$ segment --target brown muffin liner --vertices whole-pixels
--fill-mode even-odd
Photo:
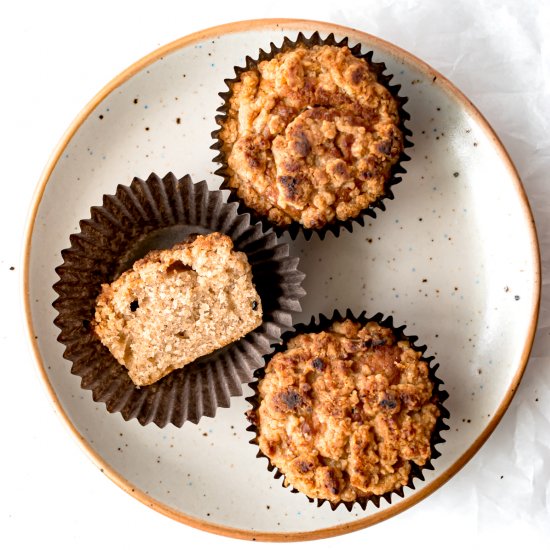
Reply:
[[[62,251],[63,264],[56,269],[60,279],[53,287],[59,296],[52,305],[59,313],[54,322],[61,330],[58,340],[66,346],[63,356],[72,362],[72,373],[82,378],[81,387],[92,391],[93,401],[105,403],[109,413],[120,412],[126,421],[136,417],[142,426],[152,422],[161,428],[170,423],[180,427],[187,421],[197,423],[202,416],[214,417],[218,407],[229,407],[231,396],[242,395],[242,385],[252,379],[253,371],[261,365],[262,357],[292,324],[292,315],[301,310],[299,300],[305,293],[301,286],[304,274],[297,270],[298,258],[290,257],[288,244],[278,244],[276,236],[272,231],[264,232],[260,224],[251,225],[248,214],[238,214],[236,204],[224,204],[221,191],[209,191],[205,181],[194,184],[188,175],[179,180],[171,172],[162,178],[152,173],[146,181],[135,178],[130,186],[119,185],[115,195],[103,195],[103,206],[91,207],[91,218],[80,222],[81,232],[70,236],[71,247]],[[232,239],[236,250],[246,253],[252,269],[253,281],[262,301],[263,311],[263,324],[241,339],[170,374],[152,385],[139,388],[133,384],[125,367],[119,364],[91,330],[91,322],[94,317],[96,299],[100,292],[102,283],[110,283],[152,249],[168,248],[196,233],[209,233],[214,231],[224,233]]]
[[[338,238],[342,227],[352,233],[354,221],[364,227],[366,215],[376,219],[376,210],[386,210],[384,201],[395,199],[391,187],[402,181],[400,174],[404,174],[408,171],[401,164],[411,159],[403,150],[397,163],[392,167],[390,176],[386,183],[386,193],[355,217],[342,221],[337,220],[318,229],[305,228],[296,221],[285,227],[274,224],[246,205],[229,183],[228,165],[222,142],[219,136],[229,111],[229,101],[232,94],[232,85],[239,81],[243,72],[253,69],[262,61],[271,59],[279,53],[295,49],[297,45],[304,45],[308,47],[325,45],[341,47],[348,46],[349,39],[346,37],[337,42],[332,32],[325,38],[321,38],[319,32],[314,32],[308,39],[301,31],[294,42],[285,36],[280,47],[271,42],[269,53],[260,48],[257,60],[246,55],[244,67],[234,66],[235,77],[223,80],[230,91],[218,93],[225,103],[216,110],[221,114],[216,115],[215,120],[219,127],[210,134],[216,141],[210,148],[219,152],[212,160],[222,165],[214,173],[225,178],[220,188],[230,191],[229,202],[238,202],[240,213],[249,213],[253,222],[261,221],[264,229],[271,227],[279,237],[287,231],[293,240],[301,232],[308,241],[315,232],[323,240],[327,232],[331,232]],[[411,118],[403,107],[409,98],[398,95],[402,85],[390,83],[394,75],[385,74],[386,66],[383,62],[372,62],[374,52],[361,53],[361,44],[357,44],[349,49],[356,58],[363,59],[377,76],[378,81],[386,87],[397,101],[400,120],[399,127],[404,137],[404,149],[412,147],[413,143],[408,138],[412,136],[412,132],[404,123]]]
[[[320,314],[318,322],[313,315],[309,324],[299,324],[282,336],[282,342],[275,345],[272,352],[264,356],[264,366],[254,372],[255,381],[248,385],[255,393],[246,400],[253,406],[246,414],[250,424],[246,429],[256,435],[248,442],[259,447],[258,438],[259,434],[256,425],[252,422],[253,413],[259,406],[261,401],[258,395],[258,385],[264,374],[268,363],[275,354],[285,350],[288,342],[292,338],[300,334],[320,332],[327,329],[336,321],[342,321],[347,319],[364,324],[373,321],[384,327],[392,329],[399,342],[406,339],[414,350],[422,354],[421,359],[428,364],[429,378],[434,384],[433,393],[440,412],[430,439],[431,449],[431,458],[421,467],[411,461],[411,470],[407,484],[397,489],[381,495],[373,495],[366,497],[360,497],[353,501],[334,503],[325,499],[314,499],[304,494],[311,503],[316,501],[319,508],[327,501],[333,511],[343,504],[350,512],[356,503],[364,510],[369,502],[378,508],[382,498],[391,504],[392,496],[404,497],[404,488],[408,487],[415,490],[414,479],[424,480],[423,470],[435,470],[432,461],[442,455],[434,446],[446,441],[441,436],[441,432],[450,428],[444,422],[450,417],[449,412],[442,404],[449,396],[447,392],[440,387],[444,384],[435,374],[440,365],[432,365],[433,356],[425,357],[427,346],[420,346],[416,344],[418,336],[405,336],[406,325],[395,327],[392,315],[385,318],[381,312],[369,317],[363,311],[357,318],[349,308],[344,316],[336,309],[330,318]],[[283,478],[283,487],[285,478],[284,473],[274,466],[266,455],[259,449],[256,457],[268,459],[267,469],[273,472],[275,479]],[[291,492],[303,494],[291,486]]]

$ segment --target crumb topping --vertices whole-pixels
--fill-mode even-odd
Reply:
[[[294,50],[277,54],[273,59],[260,62],[256,68],[242,73],[239,81],[233,84],[227,118],[219,134],[227,160],[230,185],[248,206],[278,225],[285,226],[296,220],[306,228],[319,228],[328,223],[354,217],[386,193],[385,185],[403,149],[403,136],[399,126],[398,103],[381,83],[366,61],[355,57],[347,47],[323,46],[298,46]]]
[[[258,387],[260,406],[250,413],[250,419],[257,426],[259,448],[285,476],[285,482],[312,498],[326,499],[335,503],[390,492],[408,483],[412,463],[423,466],[431,455],[430,439],[439,414],[427,365],[407,341],[397,341],[392,330],[371,321],[364,326],[350,320],[333,323],[329,330],[317,333],[299,335],[290,340],[285,351],[276,354],[267,365],[265,374]]]

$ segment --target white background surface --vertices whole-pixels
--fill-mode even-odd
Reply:
[[[0,18],[1,73],[0,86],[2,188],[11,199],[0,204],[0,286],[3,290],[0,341],[2,348],[2,431],[0,457],[0,548],[107,548],[194,547],[199,544],[227,549],[253,544],[210,535],[179,524],[152,511],[124,493],[93,466],[59,420],[40,381],[28,347],[19,294],[23,229],[34,188],[50,153],[79,109],[112,77],[150,51],[187,33],[234,20],[265,17],[298,17],[330,21],[375,34],[415,54],[451,79],[482,111],[508,148],[523,180],[537,223],[543,263],[543,288],[540,321],[532,356],[518,393],[499,427],[475,458],[439,491],[408,511],[381,524],[336,539],[296,544],[300,547],[335,548],[341,544],[422,548],[438,542],[447,549],[466,545],[475,548],[513,543],[547,545],[550,538],[550,301],[545,267],[550,263],[550,4],[544,0],[527,2],[345,0],[304,2],[282,0],[272,3],[219,2],[197,3],[191,9],[183,2],[98,1],[89,2],[10,2]]]

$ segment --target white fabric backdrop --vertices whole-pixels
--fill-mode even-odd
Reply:
[[[441,543],[449,549],[465,545],[476,548],[508,543],[549,545],[550,531],[550,306],[548,269],[550,262],[550,5],[548,1],[416,0],[372,0],[245,2],[195,2],[173,1],[13,1],[4,4],[0,21],[1,68],[0,90],[2,182],[11,194],[11,201],[0,203],[0,288],[4,289],[0,319],[3,427],[0,448],[0,546],[7,549],[28,547],[89,548],[123,546],[136,548],[205,545],[236,549],[245,543],[199,532],[156,514],[123,493],[87,460],[57,417],[41,384],[27,345],[18,293],[23,226],[34,187],[46,160],[68,124],[89,99],[118,72],[156,47],[196,30],[234,20],[265,17],[297,17],[330,21],[376,34],[419,56],[454,82],[486,116],[507,147],[523,179],[538,227],[543,267],[543,287],[540,320],[532,356],[517,395],[499,427],[475,458],[440,490],[414,508],[386,522],[341,538],[297,545],[324,548],[358,544],[414,548]],[[22,392],[31,406],[19,409]]]

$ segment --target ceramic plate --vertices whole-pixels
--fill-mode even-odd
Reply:
[[[56,150],[40,181],[28,229],[24,283],[29,330],[41,374],[59,413],[97,465],[122,488],[152,508],[188,524],[221,534],[260,540],[308,539],[338,534],[370,525],[404,510],[440,487],[472,457],[495,427],[508,406],[526,365],[535,329],[539,298],[539,260],[535,229],[525,194],[515,169],[498,138],[474,106],[441,75],[407,52],[363,32],[322,23],[290,20],[265,20],[230,24],[190,35],[162,48],[136,63],[104,88],[79,115]],[[296,322],[309,321],[311,314],[330,314],[334,308],[390,314],[433,353],[441,366],[439,373],[449,394],[450,427],[433,472],[390,504],[332,511],[328,505],[318,508],[302,495],[292,493],[268,472],[265,459],[258,459],[246,428],[244,397],[232,398],[230,409],[220,409],[214,419],[203,418],[198,425],[187,423],[181,429],[125,422],[119,414],[110,414],[79,386],[80,378],[70,374],[70,364],[62,358],[63,346],[56,341],[54,298],[55,267],[61,263],[60,251],[69,246],[69,235],[78,231],[78,220],[89,217],[91,206],[101,204],[103,193],[114,193],[117,184],[129,184],[133,177],[172,171],[179,177],[189,173],[195,182],[205,178],[214,189],[222,182],[214,173],[211,133],[225,78],[234,76],[233,67],[244,63],[245,56],[302,31],[308,35],[316,30],[362,44],[364,51],[374,50],[374,61],[384,61],[406,97],[414,147],[406,151],[411,156],[403,182],[394,187],[395,198],[377,218],[338,237],[291,241],[291,253],[301,256],[300,269],[306,273],[304,307]]]

